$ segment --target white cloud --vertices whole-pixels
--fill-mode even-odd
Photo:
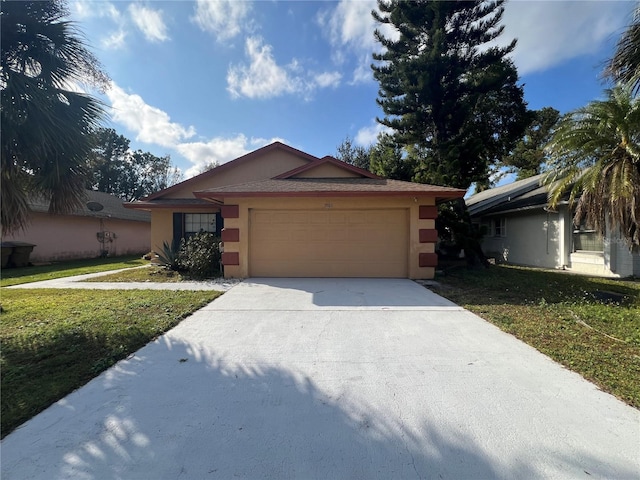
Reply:
[[[113,120],[123,125],[136,134],[136,140],[166,147],[173,147],[184,140],[190,138],[196,134],[195,129],[191,126],[187,128],[177,123],[171,122],[169,115],[158,108],[146,104],[140,95],[129,94],[112,81],[110,89],[106,93],[112,105],[111,111]]]
[[[354,139],[355,143],[360,146],[367,147],[377,142],[379,134],[384,133],[390,133],[393,131],[391,129],[381,124],[374,121],[369,126],[361,128],[357,133]]]
[[[506,3],[505,11],[502,21],[506,28],[500,39],[500,44],[506,44],[514,38],[518,38],[518,43],[512,57],[521,74],[543,71],[578,56],[597,52],[603,43],[619,32],[628,19],[626,17],[632,9],[630,2],[592,1],[558,1],[552,2],[512,1]]]
[[[147,40],[151,42],[162,42],[168,40],[167,28],[163,18],[163,12],[160,10],[155,10],[139,4],[131,4],[129,7],[129,12],[134,23],[137,27],[144,35]]]
[[[74,2],[70,3],[70,10],[72,18],[79,21],[85,21],[89,19],[96,18],[101,19],[101,23],[105,23],[109,20],[118,27],[114,30],[110,31],[107,35],[100,38],[101,48],[115,50],[124,48],[127,35],[126,30],[126,25],[127,21],[118,8],[113,3],[106,1],[77,0]]]
[[[300,94],[308,99],[317,88],[335,87],[339,85],[341,74],[337,72],[324,72],[316,74],[306,72],[302,65],[295,59],[285,66],[278,65],[273,54],[273,46],[264,43],[261,37],[249,37],[246,41],[245,53],[248,58],[248,64],[239,64],[230,66],[227,74],[228,90],[233,98],[244,97],[262,99],[271,98],[287,94]]]
[[[513,57],[520,74],[542,71],[576,57],[597,52],[604,42],[619,33],[629,20],[628,16],[634,7],[629,1],[547,1],[514,0],[505,3],[505,11],[502,21],[506,30],[498,40],[499,44],[508,44],[514,37],[519,39]],[[372,62],[371,53],[380,50],[380,45],[374,40],[373,32],[377,26],[387,38],[398,38],[398,31],[388,25],[377,25],[371,14],[376,7],[376,0],[353,1],[349,0],[340,0],[333,9],[322,11],[317,17],[317,22],[324,30],[334,50],[332,57],[335,63],[344,63],[352,54],[357,56],[357,64],[353,74],[352,84],[373,80],[369,66]]]
[[[251,23],[246,19],[251,9],[251,2],[235,0],[197,0],[194,15],[191,20],[203,30],[214,34],[218,42],[230,39],[236,36]]]
[[[342,75],[338,72],[326,72],[319,74],[315,77],[315,82],[318,87],[323,88],[331,87],[334,88],[338,86],[340,82]]]
[[[109,18],[114,21],[118,21],[121,17],[120,11],[116,8],[114,4],[108,1],[102,1],[98,2],[89,0],[76,0],[70,4],[70,10],[73,17],[77,19],[82,20],[95,17],[100,18]]]
[[[254,138],[248,139],[244,134],[239,134],[234,137],[226,138],[220,137],[216,137],[206,142],[196,142],[182,143],[176,146],[176,150],[194,165],[185,172],[185,177],[189,178],[199,173],[204,165],[209,165],[212,163],[223,164],[239,157],[255,149],[267,145],[281,139],[275,138],[268,140],[261,138]]]
[[[117,50],[125,47],[126,33],[124,29],[118,29],[120,30],[113,31],[109,36],[101,38],[101,43],[104,48],[109,49]]]
[[[236,65],[230,67],[227,75],[228,89],[234,99],[243,96],[251,98],[266,98],[279,96],[285,93],[292,93],[300,89],[299,82],[296,78],[290,76],[285,68],[277,65],[272,53],[272,46],[264,45],[262,39],[258,37],[251,37],[246,40],[246,54],[249,58],[250,65]],[[292,69],[298,65],[294,63]]]
[[[374,37],[374,32],[377,27],[387,38],[398,38],[397,30],[387,24],[378,24],[370,13],[377,8],[376,0],[353,1],[349,0],[342,0],[331,10],[326,10],[321,12],[316,19],[321,28],[325,31],[331,45],[334,49],[332,56],[333,61],[338,64],[344,63],[352,56],[356,57],[356,66],[353,72],[351,84],[362,83],[373,79],[370,67],[372,60],[372,52],[380,51],[381,47]]]

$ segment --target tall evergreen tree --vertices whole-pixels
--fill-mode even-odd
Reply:
[[[560,112],[552,107],[546,107],[531,112],[532,120],[525,130],[523,137],[517,143],[512,151],[507,156],[503,158],[500,166],[506,167],[510,173],[516,173],[518,180],[530,177],[541,173],[548,160],[548,153],[544,150],[552,136],[556,126],[560,118]]]
[[[467,189],[472,183],[486,181],[490,166],[506,155],[521,136],[528,122],[526,106],[516,69],[507,56],[515,48],[515,40],[506,47],[490,47],[489,43],[498,37],[504,28],[500,26],[504,0],[447,1],[427,0],[404,1],[400,0],[378,0],[379,13],[374,11],[373,15],[378,22],[394,26],[400,38],[387,38],[377,29],[375,35],[384,52],[374,55],[373,73],[380,86],[378,102],[385,115],[378,122],[394,130],[393,138],[401,147],[411,147],[419,156],[412,180],[428,183],[442,184]]]

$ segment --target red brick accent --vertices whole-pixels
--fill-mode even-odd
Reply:
[[[225,206],[221,206],[221,214],[222,218],[239,218],[239,206],[237,205],[223,205]]]
[[[226,266],[227,265],[239,265],[239,252],[223,252],[222,255],[222,264]]]
[[[438,214],[437,207],[435,206],[419,206],[419,219],[433,219],[437,218]]]
[[[433,229],[419,229],[419,242],[422,243],[435,243],[437,240],[437,230]],[[224,235],[224,231],[223,229],[223,233]]]
[[[224,242],[237,242],[239,241],[240,231],[238,228],[223,228],[221,232],[221,240]]]
[[[419,256],[419,266],[422,267],[436,267],[438,262],[437,254],[435,253],[420,253]]]

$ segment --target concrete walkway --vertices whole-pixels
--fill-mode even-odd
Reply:
[[[160,283],[150,282],[86,282],[86,280],[100,277],[121,272],[127,270],[131,270],[131,268],[125,268],[116,270],[59,278],[55,279],[16,285],[3,288],[22,289],[46,288],[69,289],[91,289],[106,290],[111,289],[132,290],[141,289],[164,290],[208,290],[225,291],[236,285],[238,281],[232,280],[218,279],[199,281],[169,282]],[[133,268],[148,268],[145,266]]]
[[[251,279],[241,283],[167,333],[17,429],[2,442],[2,478],[13,479],[406,479],[640,479],[640,412],[628,406],[499,329],[411,281],[360,279]]]

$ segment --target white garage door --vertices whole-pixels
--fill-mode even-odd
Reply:
[[[354,210],[262,210],[252,209],[250,213],[249,272],[251,276],[286,277],[372,277],[407,278],[408,246],[408,209]]]

